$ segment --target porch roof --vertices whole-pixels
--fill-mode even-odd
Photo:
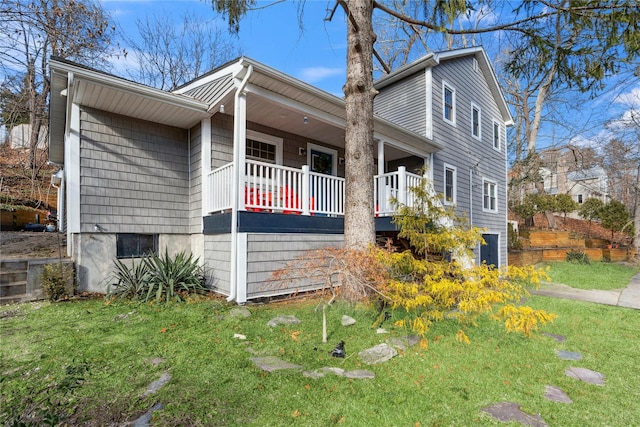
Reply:
[[[177,89],[176,93],[193,96],[209,104],[212,114],[218,114],[222,108],[226,114],[232,114],[234,105],[235,84],[245,76],[249,67],[253,69],[246,86],[247,98],[247,117],[249,121],[329,144],[340,146],[344,144],[346,120],[345,100],[249,58],[241,57]],[[374,139],[386,142],[385,158],[391,159],[405,155],[407,151],[413,154],[426,155],[442,149],[441,145],[429,139],[401,127],[376,115],[374,119]]]
[[[64,135],[66,131],[70,102],[85,106],[154,122],[182,128],[190,128],[209,115],[207,104],[189,97],[160,90],[115,76],[59,58],[52,58],[50,62],[51,78],[50,113],[50,134],[49,155],[50,161],[60,164],[64,163]]]

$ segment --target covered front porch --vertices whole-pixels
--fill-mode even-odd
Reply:
[[[309,166],[305,165],[300,168],[294,168],[252,160],[244,160],[245,173],[235,189],[233,184],[234,162],[229,163],[211,172],[207,177],[209,192],[205,197],[206,213],[211,214],[230,212],[233,208],[235,196],[238,211],[273,213],[310,216],[339,217],[344,216],[345,178],[311,171]],[[374,176],[374,213],[376,217],[392,216],[394,209],[393,199],[402,204],[413,206],[413,197],[410,188],[420,185],[422,176],[407,171],[405,166],[401,166],[395,171]]]

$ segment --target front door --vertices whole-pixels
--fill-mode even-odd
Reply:
[[[483,234],[482,236],[485,241],[486,245],[481,245],[480,250],[480,262],[486,262],[487,265],[492,265],[495,267],[499,266],[499,234]]]

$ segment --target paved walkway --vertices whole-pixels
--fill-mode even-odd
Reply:
[[[549,284],[542,288],[531,291],[532,294],[584,301],[636,309],[640,310],[640,274],[636,274],[632,279],[627,287],[621,290],[584,290],[572,288],[566,285],[560,284]]]

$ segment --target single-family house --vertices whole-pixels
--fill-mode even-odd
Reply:
[[[53,178],[59,190],[59,227],[66,232],[68,253],[75,261],[79,290],[104,292],[114,258],[138,257],[150,250],[173,253],[188,251],[198,256],[211,273],[211,288],[239,303],[252,299],[295,291],[291,288],[275,286],[267,281],[273,272],[306,250],[343,245],[345,113],[344,100],[249,58],[240,57],[169,93],[57,58],[51,58],[50,160],[62,168]],[[513,122],[485,52],[480,47],[429,55],[378,80],[374,134],[376,172],[374,177],[376,230],[393,233],[391,196],[410,204],[410,187],[419,183],[424,165],[438,190],[477,226],[486,227],[486,245],[475,249],[475,263],[506,264],[506,164],[505,127]],[[295,290],[312,289],[311,283]]]

